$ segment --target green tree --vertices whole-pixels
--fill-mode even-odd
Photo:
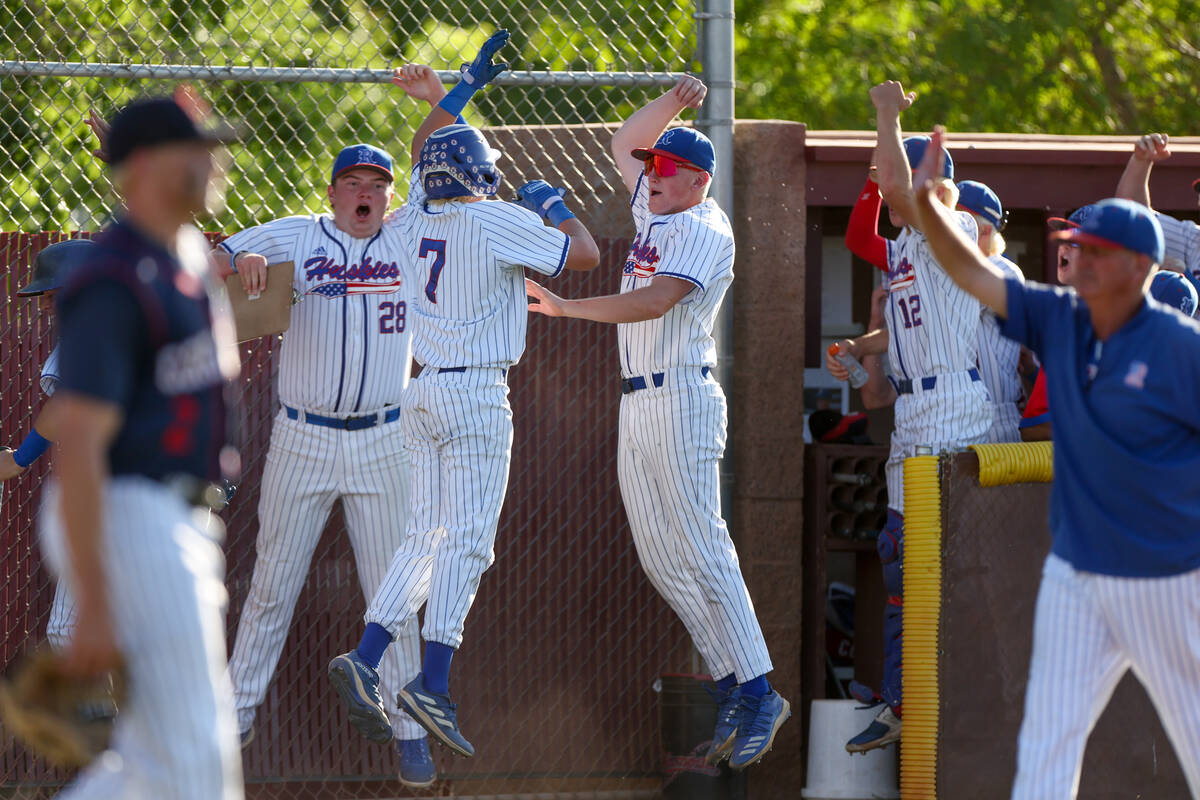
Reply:
[[[1200,55],[1195,38],[1200,28],[1200,5],[1191,0],[1052,0],[1023,0],[1005,5],[979,0],[887,0],[740,0],[737,6],[738,117],[795,119],[822,129],[864,129],[875,125],[867,91],[872,84],[894,77],[918,92],[918,103],[905,116],[906,127],[924,130],[941,121],[954,130],[1072,134],[1135,134],[1155,130],[1184,133],[1200,127],[1200,107],[1195,100],[1200,83]]]
[[[639,0],[542,0],[496,13],[495,5],[478,0],[436,0],[423,4],[340,0],[134,0],[111,6],[80,0],[45,0],[15,5],[11,13],[0,16],[0,58],[46,61],[384,69],[414,60],[452,71],[471,57],[490,33],[501,26],[514,31],[513,45],[502,55],[515,69],[677,71],[693,61],[695,35],[689,0],[654,0],[664,7],[656,12]],[[287,213],[302,213],[324,209],[327,171],[338,148],[364,140],[390,149],[400,174],[408,174],[408,141],[425,111],[387,84],[247,83],[200,81],[198,88],[220,116],[242,121],[250,135],[233,149],[227,210],[204,225],[232,230]],[[98,226],[113,203],[102,166],[92,157],[93,139],[83,123],[90,106],[108,115],[137,95],[171,90],[172,83],[89,78],[0,78],[0,226],[0,230],[92,229]],[[479,125],[598,122],[622,117],[647,99],[648,90],[558,86],[554,87],[492,87],[467,109],[466,118]],[[659,23],[629,26],[650,13]]]

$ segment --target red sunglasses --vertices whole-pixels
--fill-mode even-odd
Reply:
[[[644,162],[644,174],[649,175],[652,170],[660,177],[666,178],[676,176],[679,167],[698,172],[707,172],[702,169],[686,162],[675,160],[659,154],[651,154]]]

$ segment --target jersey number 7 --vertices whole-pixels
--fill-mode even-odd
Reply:
[[[446,258],[445,254],[446,244],[445,240],[423,238],[420,243],[419,258],[427,258],[432,252],[434,256],[430,270],[430,276],[425,288],[425,293],[430,302],[437,304],[436,292],[439,280]]]

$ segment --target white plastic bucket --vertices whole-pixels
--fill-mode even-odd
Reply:
[[[897,748],[895,744],[860,754],[850,754],[845,749],[845,743],[868,726],[880,707],[863,709],[857,700],[814,700],[811,707],[807,767],[807,785],[802,791],[802,797],[808,800],[895,800],[900,797],[897,782]]]

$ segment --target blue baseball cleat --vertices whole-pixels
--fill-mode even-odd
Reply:
[[[399,701],[404,710],[418,722],[431,734],[457,754],[466,757],[474,756],[474,748],[462,735],[458,726],[456,714],[456,705],[450,703],[448,696],[427,691],[424,687],[422,674],[418,673],[416,677],[399,691]]]
[[[777,731],[790,716],[790,704],[773,689],[767,695],[760,698],[741,694],[737,728],[730,757],[730,766],[736,770],[742,770],[759,761],[772,747]]]
[[[436,767],[431,754],[427,737],[422,737],[418,739],[406,740],[396,740],[395,747],[400,759],[399,780],[403,785],[414,788],[425,788],[431,786],[437,779]]]
[[[709,691],[718,702],[718,710],[717,721],[713,739],[705,760],[710,764],[718,764],[730,755],[737,730],[740,704],[740,697],[737,686],[726,691],[709,689]]]
[[[370,741],[386,743],[392,740],[393,734],[387,714],[384,708],[379,690],[379,678],[377,672],[362,660],[355,650],[333,658],[328,667],[329,677],[337,693],[347,707],[351,724]]]
[[[883,707],[872,721],[867,728],[846,743],[845,748],[850,753],[864,753],[899,741],[901,737],[902,724],[901,720],[889,705],[883,702]]]

